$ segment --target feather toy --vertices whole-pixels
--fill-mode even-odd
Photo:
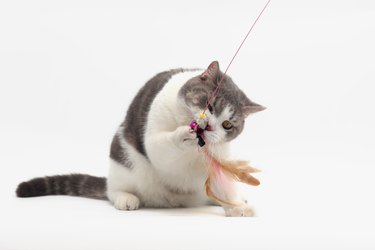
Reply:
[[[210,154],[208,150],[204,149],[203,151],[206,155],[208,170],[209,171],[207,179],[205,183],[206,194],[212,199],[224,206],[234,206],[241,205],[223,199],[215,194],[212,188],[213,184],[221,188],[225,196],[230,193],[234,182],[241,182],[250,185],[256,186],[260,185],[260,181],[250,174],[260,171],[248,165],[248,161],[225,161],[216,159]],[[216,88],[208,100],[205,110],[191,122],[190,127],[196,132],[198,140],[198,146],[203,147],[207,144],[204,140],[204,132],[206,129],[208,124],[208,120],[205,114],[206,111],[211,104],[226,75],[228,70],[251,32],[261,16],[267,7],[271,0],[268,0],[263,8],[255,20],[235,53],[218,83]]]

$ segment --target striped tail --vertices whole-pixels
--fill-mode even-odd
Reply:
[[[103,199],[107,199],[106,192],[106,178],[102,177],[96,177],[88,175],[80,174],[72,174],[70,175],[62,175],[48,176],[39,178],[35,178],[28,181],[20,183],[17,188],[16,193],[18,197],[30,197],[50,195],[65,195],[78,196],[90,198]]]

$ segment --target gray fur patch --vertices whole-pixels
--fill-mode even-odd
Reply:
[[[132,163],[128,157],[128,154],[126,150],[121,144],[120,139],[119,137],[122,136],[122,133],[118,134],[116,134],[113,138],[110,150],[110,158],[121,164],[126,167],[131,169],[132,167]]]
[[[214,90],[216,86],[212,83],[207,82],[202,80],[199,76],[196,76],[191,79],[181,88],[179,92],[179,96],[183,99],[188,106],[193,107],[200,107],[198,108],[203,109],[206,107],[208,99],[210,95]]]
[[[121,145],[117,134],[113,137],[110,149],[110,158],[118,162],[119,163],[123,164],[124,163],[123,150],[124,150]]]

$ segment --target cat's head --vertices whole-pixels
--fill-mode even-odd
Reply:
[[[208,106],[206,113],[208,120],[208,125],[207,129],[204,133],[205,142],[216,144],[231,141],[243,131],[245,120],[250,114],[264,110],[266,108],[251,101],[238,87],[229,76],[225,76],[220,86],[209,105],[208,102],[223,75],[220,70],[218,61],[214,61],[209,66],[202,74],[191,79],[180,89],[179,96],[190,111],[193,116],[197,116]]]

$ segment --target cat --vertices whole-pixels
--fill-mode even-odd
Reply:
[[[204,130],[204,138],[207,148],[213,156],[226,160],[229,156],[229,145],[231,141],[241,134],[244,128],[245,120],[250,114],[264,110],[263,106],[251,101],[238,87],[229,76],[225,75],[221,85],[212,101],[208,103],[209,96],[212,94],[223,74],[220,70],[218,61],[214,61],[205,69],[176,69],[163,72],[158,74],[148,81],[139,91],[133,100],[128,109],[125,119],[119,127],[113,138],[110,149],[110,170],[107,178],[80,174],[50,176],[38,178],[19,184],[16,193],[18,197],[29,197],[47,195],[70,195],[101,199],[108,199],[118,210],[135,210],[141,207],[164,208],[203,206],[216,203],[208,198],[204,188],[208,173],[204,156],[199,149],[197,135],[188,124],[207,107],[206,115],[209,129]],[[240,206],[223,206],[226,216],[253,216],[255,211],[237,192],[228,197],[230,202],[240,203]]]

